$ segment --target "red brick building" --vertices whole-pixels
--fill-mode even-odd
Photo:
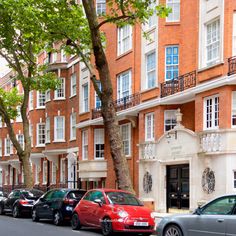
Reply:
[[[164,212],[176,209],[187,210],[195,208],[198,202],[204,201],[220,194],[236,191],[236,59],[232,56],[236,55],[236,2],[232,0],[168,0],[159,2],[169,5],[174,10],[165,20],[152,16],[144,26],[127,26],[120,28],[110,25],[104,27],[107,39],[106,51],[113,80],[114,96],[123,142],[123,147],[128,161],[135,190],[140,198],[156,210]],[[32,148],[31,161],[35,176],[35,186],[44,189],[61,186],[90,188],[97,187],[116,187],[116,180],[110,155],[108,141],[103,129],[103,122],[99,110],[100,103],[89,80],[89,73],[85,66],[78,58],[66,56],[59,51],[50,55],[50,70],[55,71],[62,82],[61,87],[55,91],[47,91],[44,95],[34,90],[30,97],[29,111],[32,139]],[[0,165],[3,170],[3,188],[10,188],[22,183],[21,167],[8,140],[6,129],[3,125],[0,131],[2,154]],[[1,85],[7,88],[12,84],[9,74],[1,79]],[[106,11],[105,1],[101,0],[97,2],[97,11]],[[48,55],[42,53],[39,57],[39,64],[48,59]],[[22,133],[20,122],[14,122],[19,135]],[[142,30],[148,34],[147,38],[142,37]]]

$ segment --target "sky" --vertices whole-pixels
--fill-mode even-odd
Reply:
[[[0,58],[0,77],[1,77],[6,74],[9,70],[9,67],[8,69],[6,61],[2,58]]]

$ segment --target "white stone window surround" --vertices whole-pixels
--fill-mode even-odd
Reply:
[[[131,50],[132,48],[132,26],[130,25],[125,25],[125,26],[117,28],[117,55],[120,56],[125,53]]]
[[[55,116],[54,119],[54,141],[52,142],[65,142],[65,117],[63,116]]]
[[[166,22],[179,22],[180,20],[180,0],[166,0],[166,5],[172,9],[172,13],[169,14],[167,18],[166,16]]]
[[[224,0],[220,1],[216,0],[200,0],[199,17],[199,55],[199,59],[198,64],[199,70],[202,70],[210,68],[215,65],[217,65],[223,63],[224,47]],[[219,36],[220,34],[219,53],[219,59],[211,63],[207,63],[207,53],[206,49],[207,31],[207,25],[217,20],[219,20],[220,24],[220,31]]]
[[[203,123],[204,121],[203,128],[205,130],[218,129],[219,127],[219,96],[217,93],[216,95],[205,97],[203,103],[204,101],[203,116],[204,116]]]
[[[155,117],[153,112],[145,114],[145,141],[154,141],[155,137],[154,132],[155,134],[155,123],[154,121]]]

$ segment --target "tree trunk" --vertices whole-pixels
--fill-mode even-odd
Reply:
[[[32,171],[31,164],[29,160],[30,156],[30,153],[25,153],[25,152],[20,156],[19,154],[19,159],[23,160],[21,161],[23,166],[23,172],[25,172],[21,174],[24,174],[24,183],[23,183],[25,187],[29,188],[33,188],[34,184],[32,173]]]
[[[114,169],[116,176],[119,189],[127,190],[133,192],[133,188],[130,176],[130,172],[126,158],[123,152],[123,146],[120,132],[120,128],[118,124],[115,107],[113,100],[113,91],[108,63],[102,45],[100,32],[97,26],[98,25],[94,1],[88,0],[83,0],[83,4],[85,11],[89,24],[95,60],[96,67],[98,71],[102,87],[102,91],[100,97],[102,104],[101,110],[104,122],[105,129],[105,133],[108,135],[109,139],[111,154],[113,161]],[[91,81],[94,83],[94,80]]]

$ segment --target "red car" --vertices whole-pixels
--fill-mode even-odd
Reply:
[[[146,236],[151,235],[154,231],[154,219],[149,208],[144,207],[142,203],[132,194],[128,192],[120,190],[108,189],[94,189],[87,192],[78,204],[74,210],[71,221],[72,229],[76,230],[81,228],[81,226],[87,226],[91,227],[101,228],[104,236],[110,236],[115,232],[138,233]]]

